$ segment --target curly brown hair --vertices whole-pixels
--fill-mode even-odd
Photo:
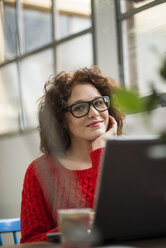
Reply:
[[[67,107],[67,101],[71,95],[72,89],[75,85],[83,83],[88,83],[92,85],[99,91],[102,96],[109,96],[111,103],[109,109],[109,114],[113,116],[117,122],[118,128],[118,135],[122,134],[122,130],[124,115],[119,109],[112,104],[111,97],[115,89],[119,87],[113,79],[102,74],[98,66],[94,66],[90,68],[85,68],[77,70],[71,73],[62,72],[54,76],[45,84],[44,89],[44,95],[39,99],[40,101],[38,113],[39,122],[40,142],[40,147],[41,151],[45,153],[50,154],[57,152],[61,152],[67,150],[70,146],[71,142],[67,126],[64,109]]]

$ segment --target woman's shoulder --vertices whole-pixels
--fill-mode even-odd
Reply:
[[[53,162],[47,154],[44,154],[42,155],[31,162],[27,169],[25,174],[24,181],[30,181],[28,180],[35,182],[40,182],[43,178],[49,178],[52,176],[50,175],[55,175],[56,167],[56,163]]]
[[[30,163],[26,170],[26,174],[24,175],[31,174],[31,175],[34,174],[35,176],[36,172],[36,171],[41,170],[46,170],[44,169],[48,168],[49,161],[48,156],[47,154],[44,154],[34,160]]]
[[[38,167],[43,165],[44,164],[49,163],[47,162],[48,158],[47,160],[47,156],[48,155],[44,154],[39,157],[33,160],[29,165],[27,169],[27,171],[29,171],[37,169]]]

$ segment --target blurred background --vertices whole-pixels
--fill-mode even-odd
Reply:
[[[37,101],[43,93],[43,86],[50,76],[63,70],[69,71],[85,66],[98,65],[104,73],[112,77],[127,89],[135,89],[141,98],[150,94],[152,82],[160,95],[166,96],[166,85],[160,75],[159,70],[161,62],[166,56],[166,0],[0,0],[0,218],[20,217],[21,193],[25,171],[31,161],[40,156],[39,143],[39,137],[37,129]],[[127,116],[125,122],[125,132],[129,135],[155,134],[166,127],[166,108],[164,103],[152,111],[150,128],[144,125],[145,120],[138,114]]]

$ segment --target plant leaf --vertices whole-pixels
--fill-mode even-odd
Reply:
[[[124,111],[128,114],[132,113],[136,113],[142,111],[143,106],[143,102],[142,101],[136,92],[127,90],[123,88],[121,89],[119,89],[114,92],[112,97],[112,101],[114,105],[119,107],[122,111]]]
[[[159,97],[158,93],[154,87],[155,86],[151,85],[151,94],[143,99],[143,111],[147,111],[148,113],[154,109],[156,108],[159,103]]]

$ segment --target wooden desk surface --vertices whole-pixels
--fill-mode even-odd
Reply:
[[[165,238],[155,239],[150,239],[135,241],[130,241],[117,244],[111,244],[103,247],[121,248],[166,248],[166,236]],[[62,245],[54,242],[32,242],[34,243],[29,243],[14,245],[7,246],[3,246],[3,248],[62,248]],[[101,245],[100,247],[97,248],[101,248]],[[67,248],[67,246],[65,247]]]

